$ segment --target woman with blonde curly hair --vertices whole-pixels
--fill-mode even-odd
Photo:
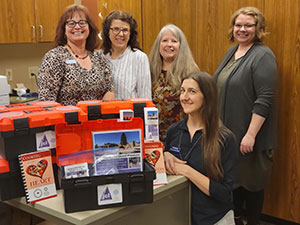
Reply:
[[[187,74],[200,70],[194,60],[186,38],[181,29],[172,24],[168,24],[161,29],[152,47],[149,58],[152,82],[152,92],[153,100],[159,110],[160,138],[164,142],[166,135],[166,130],[171,124],[180,120],[181,118],[181,108],[179,100],[179,90],[182,78],[183,79]]]
[[[243,224],[241,218],[243,205],[246,205],[247,221],[247,225],[255,225],[259,224],[259,219],[263,204],[264,196],[264,187],[270,174],[272,163],[272,154],[275,147],[274,103],[275,89],[277,77],[277,69],[275,57],[273,53],[267,46],[263,45],[263,39],[266,34],[265,27],[265,19],[262,13],[256,7],[245,7],[236,11],[231,19],[228,39],[232,42],[236,41],[238,43],[228,50],[214,76],[219,89],[220,99],[220,116],[223,122],[235,135],[239,144],[239,155],[234,173],[234,189],[233,193],[234,211],[237,225]]]

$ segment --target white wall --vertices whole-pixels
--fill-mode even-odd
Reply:
[[[41,61],[44,54],[53,47],[53,43],[37,43],[33,44],[0,44],[0,74],[5,76],[5,69],[12,69],[13,80],[7,82],[11,85],[11,89],[15,87],[16,83],[24,83],[25,87],[29,88],[31,92],[36,92],[37,88],[35,79],[29,79],[28,72],[28,67],[35,66],[40,66]]]

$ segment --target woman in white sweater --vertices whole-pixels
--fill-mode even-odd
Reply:
[[[146,98],[151,99],[151,80],[150,69],[147,55],[140,50],[137,40],[137,24],[135,19],[128,13],[120,11],[112,11],[105,19],[102,24],[103,40],[102,49],[106,57],[110,62],[113,74],[115,87],[115,97],[120,99],[135,98]]]

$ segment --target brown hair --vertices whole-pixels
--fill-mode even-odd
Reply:
[[[132,51],[135,51],[135,49],[140,49],[139,42],[138,44],[137,37],[138,33],[137,32],[137,23],[130,13],[119,11],[112,11],[105,19],[102,24],[103,42],[101,47],[103,50],[104,54],[107,54],[111,49],[111,41],[109,37],[109,31],[113,20],[120,20],[124,22],[127,22],[130,26],[130,37],[127,45],[129,45],[130,46]]]
[[[263,42],[263,38],[267,35],[266,28],[265,20],[264,16],[260,11],[260,10],[254,7],[243,7],[238,10],[232,15],[229,29],[228,33],[228,37],[231,42],[234,42],[233,30],[234,28],[236,18],[241,14],[252,16],[254,18],[256,25],[255,27],[256,29],[255,35],[254,42],[258,43],[262,43]]]
[[[223,145],[222,138],[227,134],[231,133],[222,123],[219,118],[218,95],[217,87],[215,82],[212,76],[207,73],[198,71],[188,74],[182,81],[182,82],[186,79],[192,79],[196,81],[203,96],[203,104],[201,110],[201,116],[204,123],[204,127],[202,143],[204,162],[208,175],[208,177],[216,181],[222,180],[224,176],[224,171],[221,164],[221,148]]]
[[[89,13],[88,9],[84,6],[82,5],[78,5],[74,4],[67,7],[63,13],[60,18],[56,29],[55,46],[63,46],[67,44],[67,39],[65,33],[65,28],[67,20],[71,18],[76,13],[80,14],[85,16],[89,26],[89,35],[86,41],[86,49],[90,51],[93,51],[100,46],[100,40],[98,36],[99,31],[96,25],[93,21],[89,14]]]

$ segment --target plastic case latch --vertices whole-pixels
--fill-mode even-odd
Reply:
[[[114,179],[115,180],[113,176],[105,176],[105,179],[106,183],[114,183]]]
[[[28,118],[17,118],[13,120],[14,126],[14,131],[16,135],[25,135],[29,133],[29,123]]]
[[[140,173],[141,174],[131,174],[129,177],[130,181],[129,182],[129,190],[130,194],[141,193],[145,192],[145,178],[144,174]]]
[[[65,120],[69,126],[70,123],[71,124],[80,124],[78,117],[78,112],[66,112],[65,115]]]
[[[137,117],[139,117],[143,119],[144,131],[145,134],[145,129],[146,125],[145,127],[144,114],[144,108],[146,107],[146,103],[144,102],[139,102],[137,103],[133,103],[134,116]]]
[[[101,110],[100,105],[89,105],[87,106],[88,114],[88,120],[94,120],[101,119]]]
[[[144,119],[144,108],[146,107],[146,103],[144,102],[139,102],[137,103],[133,103],[134,116],[137,117],[142,117],[140,118]]]

